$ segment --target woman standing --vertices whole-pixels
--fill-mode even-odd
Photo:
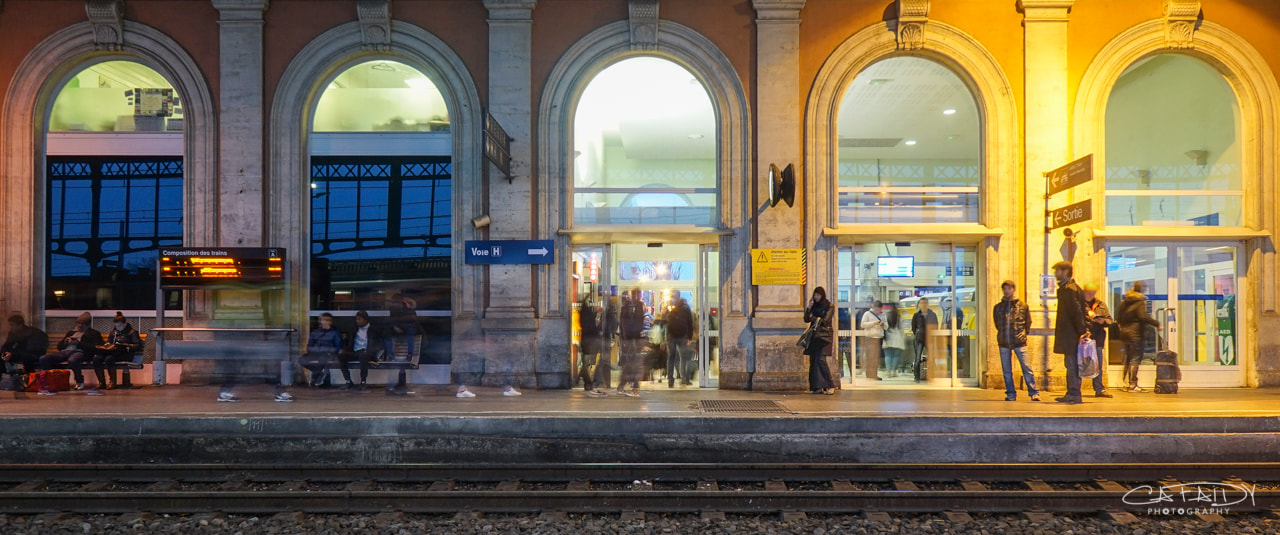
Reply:
[[[895,305],[885,316],[885,326],[884,349],[887,370],[890,377],[898,377],[902,353],[905,348],[905,334],[898,310]]]
[[[835,387],[825,357],[831,354],[834,331],[832,327],[836,309],[828,299],[824,288],[816,287],[804,315],[804,320],[812,326],[813,334],[805,348],[804,354],[809,356],[809,384],[811,392],[834,395]]]

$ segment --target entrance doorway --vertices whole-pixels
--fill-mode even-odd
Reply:
[[[1151,359],[1163,344],[1178,353],[1183,375],[1182,386],[1221,387],[1244,386],[1244,377],[1238,353],[1240,328],[1238,302],[1239,245],[1235,244],[1170,245],[1166,244],[1123,244],[1107,247],[1107,294],[1114,314],[1125,294],[1137,280],[1146,283],[1149,313],[1163,325],[1163,331],[1148,329],[1145,333],[1145,357]],[[1118,348],[1110,348],[1109,375],[1118,386],[1121,380],[1123,359]],[[1151,360],[1144,360],[1139,372],[1139,384],[1145,387],[1154,384],[1155,365]]]
[[[977,326],[981,309],[976,247],[966,245],[898,242],[860,244],[840,247],[838,258],[839,338],[839,361],[842,384],[853,387],[916,386],[951,387],[976,387],[981,373],[982,353],[977,340]],[[869,312],[876,301],[882,304],[880,314]],[[876,344],[871,339],[880,337],[880,352],[873,354]],[[882,329],[871,325],[877,321],[884,321]],[[913,320],[922,327],[913,331]],[[877,371],[868,376],[868,368]]]
[[[573,325],[571,331],[571,369],[576,376],[584,347],[593,347],[590,343],[584,344],[584,332],[599,332],[601,353],[609,359],[611,371],[609,387],[616,387],[621,373],[619,366],[623,345],[618,343],[619,311],[632,290],[639,290],[644,311],[644,329],[639,360],[643,387],[666,389],[670,379],[677,388],[718,388],[720,353],[719,326],[719,261],[717,247],[709,245],[685,244],[614,244],[575,246],[572,251],[572,295]],[[688,305],[694,321],[694,328],[688,344],[679,348],[683,361],[669,358],[670,345],[666,331],[666,318],[678,305],[680,299]]]

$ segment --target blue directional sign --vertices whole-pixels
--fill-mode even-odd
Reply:
[[[475,240],[465,242],[465,264],[472,265],[507,264],[554,264],[554,240]]]

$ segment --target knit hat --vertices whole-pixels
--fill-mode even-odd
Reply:
[[[369,321],[369,316],[367,312],[363,310],[361,310],[356,313],[356,318],[363,318],[364,320]]]
[[[115,322],[121,322],[125,321],[125,318],[122,312],[118,311],[115,316],[113,320]]]
[[[77,323],[89,324],[92,320],[92,317],[90,313],[86,311],[81,314],[77,317]]]

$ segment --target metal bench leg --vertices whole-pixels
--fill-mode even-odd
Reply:
[[[132,388],[131,376],[130,369],[126,368],[121,371],[120,382],[115,384],[117,384],[124,388]],[[112,370],[113,376],[116,370]]]
[[[399,388],[407,388],[407,370],[401,368],[398,375],[398,381],[396,387]]]

